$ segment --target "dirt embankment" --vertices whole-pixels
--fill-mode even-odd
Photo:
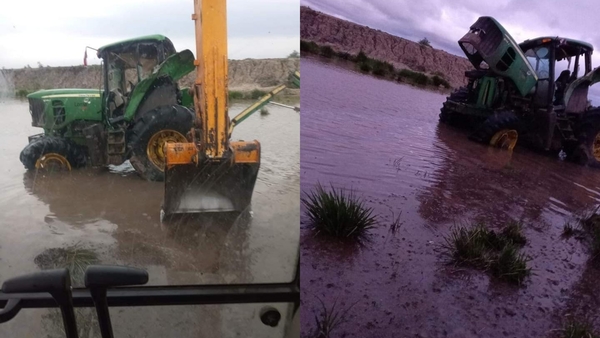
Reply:
[[[320,45],[328,45],[338,52],[347,52],[351,54],[357,54],[362,50],[368,57],[388,62],[398,68],[409,68],[413,70],[430,73],[441,72],[454,88],[465,84],[464,72],[473,68],[467,59],[408,40],[374,29],[347,21],[313,10],[308,7],[301,6],[301,25],[300,29],[301,39],[314,42]]]
[[[6,77],[11,81],[15,91],[23,90],[30,91],[55,88],[101,88],[102,76],[100,66],[86,66],[27,68],[2,70]],[[248,92],[257,89],[266,91],[278,85],[286,83],[290,73],[299,69],[299,59],[290,58],[286,59],[257,59],[229,60],[229,90],[234,91]],[[195,71],[180,80],[180,86],[192,86],[195,75]],[[294,93],[299,90],[289,90]]]

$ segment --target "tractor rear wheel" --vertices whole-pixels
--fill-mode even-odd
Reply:
[[[35,169],[40,170],[55,171],[64,170],[69,171],[73,168],[82,167],[86,165],[86,155],[85,151],[82,147],[67,139],[56,137],[44,136],[34,140],[25,147],[20,154],[20,159],[26,169],[31,170]]]
[[[130,156],[130,161],[136,172],[146,180],[155,181],[163,181],[164,177],[165,155],[163,149],[164,144],[172,142],[179,143],[188,142],[185,135],[191,130],[194,116],[188,108],[182,106],[175,105],[171,106],[162,106],[145,113],[134,125],[129,135],[128,148]]]
[[[585,118],[577,129],[579,142],[578,146],[573,149],[571,153],[566,155],[572,160],[578,163],[592,167],[600,168],[600,112],[596,112]]]
[[[489,117],[483,123],[474,133],[469,136],[469,139],[495,147],[507,150],[512,150],[517,145],[519,126],[519,119],[515,114],[509,111],[504,111],[495,113]]]

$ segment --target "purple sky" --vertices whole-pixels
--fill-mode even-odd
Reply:
[[[498,20],[518,42],[531,38],[549,35],[553,36],[557,35],[582,40],[593,44],[595,48],[600,48],[600,30],[597,17],[600,12],[600,2],[583,0],[559,1],[498,0],[492,1],[470,0],[393,0],[301,0],[301,4],[337,17],[374,28],[415,41],[427,37],[435,48],[443,49],[455,54],[463,55],[456,42],[467,32],[470,25],[476,21],[479,16],[492,16]],[[594,56],[594,66],[600,65],[600,58]]]

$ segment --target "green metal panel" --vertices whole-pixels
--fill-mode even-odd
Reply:
[[[478,99],[475,107],[482,108],[490,108],[493,102],[496,89],[496,83],[495,78],[489,77],[484,77],[479,80],[479,86]]]
[[[526,96],[536,84],[538,80],[536,73],[518,45],[506,30],[493,17],[480,17],[470,28],[469,32],[459,40],[459,45],[476,68],[481,69],[480,65],[481,61],[485,61],[491,70],[495,73],[512,79],[519,92],[522,96]]]
[[[144,97],[155,81],[162,76],[169,76],[173,81],[177,81],[195,69],[194,62],[194,54],[189,50],[184,50],[167,58],[154,73],[137,84],[131,96],[131,98],[125,110],[124,117],[126,121],[131,121],[134,117],[137,110]]]
[[[102,100],[100,96],[65,96],[51,95],[43,98],[45,115],[44,124],[44,130],[56,130],[64,128],[73,122],[82,120],[99,122],[102,121]],[[64,108],[64,114],[60,112]],[[62,118],[58,115],[65,115]]]
[[[181,88],[181,97],[182,105],[189,108],[194,108],[193,96],[190,92],[191,88],[187,87],[183,87],[185,88]]]
[[[55,130],[63,128],[76,120],[97,121],[102,121],[101,105],[101,99],[102,93],[100,90],[88,89],[55,89],[51,90],[41,90],[28,95],[27,97],[41,99],[44,104],[44,129],[47,134]],[[64,109],[64,118],[57,122],[55,113],[59,113],[61,108]]]

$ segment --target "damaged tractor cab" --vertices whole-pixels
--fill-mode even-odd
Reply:
[[[192,100],[188,90],[179,88],[177,81],[194,69],[192,52],[187,50],[177,53],[171,41],[163,35],[153,35],[114,43],[98,49],[97,56],[102,59],[103,90],[77,89],[65,89],[43,90],[28,95],[32,125],[44,129],[44,133],[30,137],[30,142],[21,153],[20,158],[25,167],[29,170],[58,167],[68,169],[89,164],[93,166],[118,165],[129,159],[138,174],[149,180],[164,180],[164,158],[163,145],[168,142],[184,142],[186,133],[191,129],[193,121]]]
[[[593,47],[588,43],[560,37],[540,37],[517,44],[505,29],[492,17],[481,17],[470,28],[469,32],[459,40],[459,45],[475,68],[464,73],[469,83],[451,94],[441,108],[440,122],[454,125],[465,125],[474,130],[469,138],[494,146],[512,150],[518,141],[555,154],[564,151],[569,159],[585,164],[600,167],[600,109],[590,106],[588,99],[588,88],[600,79],[599,69],[592,71],[591,58]]]

